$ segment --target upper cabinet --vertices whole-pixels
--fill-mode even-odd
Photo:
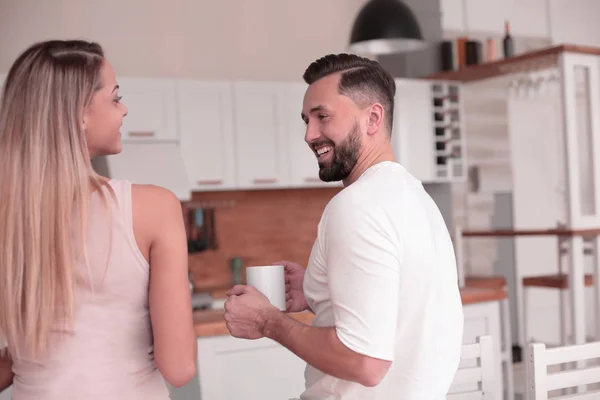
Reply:
[[[504,32],[504,22],[511,19],[510,11],[514,3],[512,2],[492,0],[465,0],[463,3],[466,9],[463,11],[465,28],[472,32],[489,32],[500,33]]]
[[[465,141],[460,84],[425,80],[397,79],[396,83],[397,87],[395,100],[394,125],[392,136],[392,141],[396,158],[410,173],[423,182],[461,181],[465,179]]]
[[[235,188],[235,161],[232,109],[232,85],[228,82],[208,82],[187,80],[177,81],[177,93],[179,136],[181,145],[181,150],[192,190],[218,190]]]
[[[122,155],[108,157],[108,169],[115,178],[131,179],[135,183],[153,183],[168,187],[169,176],[177,173],[175,189],[184,197],[187,191],[245,190],[342,186],[341,182],[324,183],[320,180],[318,162],[313,152],[305,142],[306,127],[300,116],[307,84],[297,82],[239,82],[123,78],[119,82],[124,103],[130,109],[122,127],[124,150]],[[398,79],[394,122],[393,145],[398,161],[419,179],[425,182],[451,181],[464,178],[464,136],[460,103],[460,88],[457,84],[423,80]]]
[[[492,0],[441,0],[440,5],[442,16],[442,30],[452,32],[464,32],[467,36],[469,32],[476,33],[488,33],[502,36],[504,32],[504,22],[509,20],[512,36],[520,36],[546,38],[550,35],[548,27],[548,14],[547,0],[529,0],[517,2],[512,2]]]
[[[123,98],[123,102],[128,107],[129,113],[124,119],[121,132],[123,141],[158,140],[174,141],[178,140],[177,117],[176,88],[174,80],[124,77],[118,79],[119,93]]]
[[[448,31],[461,31],[465,30],[464,16],[463,9],[464,0],[441,0],[440,4],[442,20],[442,26],[443,30]]]
[[[281,83],[257,82],[235,82],[234,86],[234,120],[237,187],[248,189],[288,186],[289,168],[289,161],[285,150],[287,145],[285,112],[285,92]]]
[[[285,99],[283,103],[285,108],[284,113],[284,117],[286,121],[286,133],[288,145],[288,159],[290,174],[289,182],[291,187],[310,187],[333,186],[342,186],[341,182],[324,182],[320,180],[318,162],[314,153],[305,141],[306,126],[301,117],[304,95],[308,85],[304,83],[290,83],[281,86],[284,92]]]

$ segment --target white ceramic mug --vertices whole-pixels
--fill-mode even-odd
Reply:
[[[257,289],[268,298],[273,305],[283,311],[286,311],[285,285],[285,280],[284,265],[269,265],[267,266],[258,266],[246,267],[246,281],[247,285],[255,287]]]

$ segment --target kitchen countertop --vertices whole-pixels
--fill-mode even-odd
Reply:
[[[214,309],[212,310],[202,310],[194,311],[193,315],[195,330],[197,337],[209,337],[225,335],[230,335],[223,317],[224,309]],[[480,288],[466,287],[461,290],[461,297],[463,305],[488,302],[493,301],[500,301],[507,298],[506,290],[493,288]],[[312,312],[307,311],[305,312],[289,314],[295,319],[306,324],[310,324],[314,316]]]
[[[229,332],[227,328],[223,317],[224,311],[223,309],[216,309],[212,310],[203,310],[195,311],[193,314],[195,329],[197,337],[209,337],[223,335],[229,335]],[[314,316],[311,312],[306,311],[306,312],[288,314],[295,319],[306,324],[310,324]]]
[[[471,304],[488,302],[493,301],[499,301],[503,300],[507,298],[507,293],[505,289],[502,288],[466,287],[461,289],[461,297],[463,305],[467,305]]]

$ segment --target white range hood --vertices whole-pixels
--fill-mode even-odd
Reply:
[[[93,162],[95,170],[102,175],[114,179],[124,179],[136,184],[151,184],[161,186],[170,190],[182,201],[189,201],[191,197],[191,186],[186,171],[179,143],[166,141],[151,141],[146,142],[124,142],[121,154],[95,158]]]

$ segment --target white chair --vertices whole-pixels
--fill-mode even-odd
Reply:
[[[557,398],[564,399],[591,400],[600,399],[600,390],[586,391],[586,385],[600,383],[600,366],[586,366],[584,361],[600,357],[600,341],[585,344],[565,346],[547,349],[545,344],[539,343],[530,344],[527,349],[526,369],[527,383],[527,400],[547,400],[549,391],[579,387],[579,393]],[[552,373],[548,373],[548,366],[572,363],[577,364],[577,369],[562,370]]]
[[[469,287],[488,288],[492,289],[505,290],[507,294],[500,304],[501,308],[501,325],[502,329],[500,341],[501,346],[500,350],[502,367],[502,371],[506,384],[504,389],[507,400],[513,400],[515,391],[514,386],[514,380],[512,346],[510,308],[506,278],[503,276],[481,276],[467,275],[466,266],[464,262],[463,231],[462,227],[456,225],[454,239],[458,280],[460,288]]]
[[[461,353],[461,364],[468,364],[464,366],[459,366],[447,396],[447,400],[493,400],[496,386],[498,384],[494,369],[495,364],[493,343],[491,335],[479,336],[477,343],[463,345]]]

